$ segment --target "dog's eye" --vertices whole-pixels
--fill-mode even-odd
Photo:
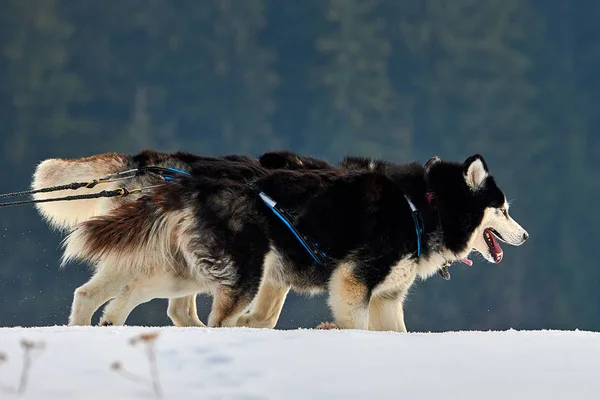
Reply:
[[[505,209],[501,209],[502,214],[506,217],[508,218],[508,211]]]

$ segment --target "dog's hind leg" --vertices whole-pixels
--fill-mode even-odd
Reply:
[[[387,296],[380,294],[372,296],[369,306],[369,330],[380,331],[387,331],[406,332],[403,309],[404,295],[397,295]]]
[[[74,297],[69,322],[69,326],[84,325],[91,325],[91,318],[97,309],[108,300],[116,296],[119,292],[123,284],[121,277],[110,273],[110,268],[103,268],[102,265],[98,265],[98,272],[85,284],[75,290]]]
[[[99,324],[103,326],[114,325],[124,325],[130,313],[139,305],[149,301],[158,296],[161,279],[145,279],[138,277],[124,286],[118,295],[106,306],[102,317]],[[193,326],[206,327],[198,318],[196,307],[196,295],[174,298],[169,298],[169,307],[168,311],[169,315],[177,326]]]
[[[196,295],[184,296],[186,297],[170,298],[169,300],[167,314],[175,326],[184,327],[190,326],[205,327],[207,326],[202,323],[197,314]]]
[[[100,321],[99,325],[103,326],[118,325],[124,325],[127,318],[134,308],[141,304],[151,300],[153,298],[152,294],[138,286],[139,280],[133,280],[122,287],[120,292],[112,301],[108,303],[104,310],[103,315]]]
[[[278,320],[286,298],[287,294],[290,290],[289,286],[275,282],[266,281],[261,284],[258,294],[253,304],[250,313],[239,317],[237,321],[237,326],[243,326],[255,328],[274,328]]]
[[[335,324],[338,328],[347,329],[360,329],[367,330],[369,326],[369,315],[368,290],[365,284],[359,281],[354,274],[352,266],[346,263],[336,269],[330,280],[329,287],[329,297],[328,302],[335,319]]]

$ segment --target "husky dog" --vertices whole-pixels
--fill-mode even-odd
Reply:
[[[135,155],[119,153],[106,153],[78,159],[67,159],[55,158],[45,160],[38,165],[33,176],[32,189],[37,190],[49,187],[68,184],[72,182],[90,182],[95,179],[125,171],[150,166],[173,168],[189,173],[194,168],[194,172],[216,179],[223,178],[246,181],[256,178],[265,171],[260,167],[268,169],[330,169],[335,168],[326,162],[316,158],[299,155],[289,151],[274,151],[263,154],[258,159],[241,155],[228,155],[220,157],[206,157],[185,152],[167,153],[146,149]],[[53,229],[64,232],[69,232],[79,223],[104,215],[125,204],[139,199],[141,195],[137,194],[122,198],[104,198],[86,199],[69,202],[36,203],[37,210]],[[168,315],[176,326],[204,326],[197,316],[196,294],[188,296],[169,299]],[[161,177],[150,174],[142,174],[126,180],[109,181],[86,190],[86,193],[96,193],[102,190],[112,190],[118,187],[132,189],[164,183]],[[35,200],[72,195],[71,189],[47,193],[38,193],[34,195]],[[103,302],[112,297],[106,297]]]
[[[149,194],[77,225],[66,239],[63,261],[80,260],[96,264],[96,272],[89,282],[76,290],[70,324],[89,324],[92,313],[108,298],[115,296],[104,315],[106,322],[121,323],[135,306],[156,297],[177,298],[203,292],[214,295],[208,326],[230,326],[275,327],[289,289],[304,293],[329,292],[329,303],[337,328],[406,331],[403,315],[403,302],[416,277],[426,279],[449,263],[466,259],[474,249],[490,262],[499,263],[504,255],[497,240],[517,246],[525,242],[529,235],[509,214],[505,196],[492,177],[482,156],[474,155],[461,164],[433,157],[423,166],[416,163],[395,166],[379,172],[376,166],[356,169],[269,170],[254,180],[252,188],[240,180],[211,178],[192,171],[192,177],[181,177],[167,186],[156,188]],[[274,202],[291,212],[294,228],[317,244],[327,257],[326,263],[317,263],[272,207]],[[252,305],[251,313],[243,314]]]

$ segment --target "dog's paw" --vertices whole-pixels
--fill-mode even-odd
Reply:
[[[322,322],[315,328],[317,329],[324,330],[339,329],[337,325],[334,323],[326,322]]]
[[[99,324],[99,326],[112,326],[115,325],[111,322],[107,320],[102,319]]]

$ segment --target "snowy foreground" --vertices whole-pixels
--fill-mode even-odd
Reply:
[[[231,329],[116,327],[41,327],[37,328],[0,328],[0,398],[51,399],[157,399],[151,382],[137,381],[125,374],[134,374],[144,380],[151,377],[145,345],[155,345],[162,398],[175,399],[355,399],[595,399],[600,398],[600,333],[558,331],[414,333],[405,334],[330,330],[259,330],[240,328]],[[44,350],[31,349],[32,362],[24,395],[11,394],[19,385],[23,363],[22,338],[36,344],[43,340]],[[148,332],[158,332],[155,340],[130,345],[130,339]],[[120,368],[111,368],[114,362],[120,362]]]

